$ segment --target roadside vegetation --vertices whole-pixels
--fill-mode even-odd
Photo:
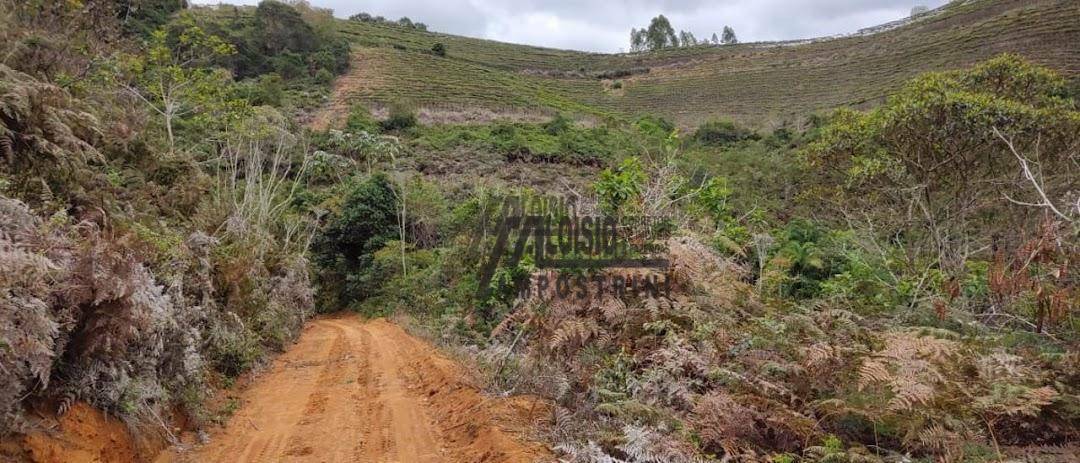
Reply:
[[[348,65],[328,12],[267,1],[257,7],[255,24],[224,27],[201,22],[176,2],[7,2],[0,4],[3,60],[0,64],[0,316],[0,433],[31,432],[40,426],[36,409],[64,414],[75,402],[85,401],[146,433],[170,433],[178,411],[196,428],[215,421],[223,411],[208,408],[214,394],[289,345],[315,308],[307,252],[317,223],[317,212],[298,203],[299,193],[314,185],[334,183],[289,115],[306,100],[303,95],[325,93],[331,79]]]

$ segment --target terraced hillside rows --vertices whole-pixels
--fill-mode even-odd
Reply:
[[[341,20],[341,27],[354,43],[353,76],[344,77],[346,85],[338,85],[333,113],[358,102],[377,107],[404,101],[420,107],[458,111],[470,108],[509,111],[565,112],[581,115],[622,118],[648,112],[665,116],[686,127],[711,118],[724,117],[762,128],[794,121],[813,111],[846,105],[863,106],[876,103],[905,80],[921,72],[960,67],[1006,52],[1013,52],[1074,77],[1080,74],[1080,47],[1061,43],[1080,43],[1080,2],[1073,0],[960,0],[901,27],[873,34],[803,42],[798,44],[755,43],[720,47],[706,46],[649,53],[603,54],[556,50],[447,35],[391,25]],[[440,58],[430,51],[434,43],[445,43],[449,55]]]

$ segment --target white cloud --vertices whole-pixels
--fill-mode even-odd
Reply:
[[[913,6],[924,5],[932,8],[943,5],[947,0],[591,0],[519,0],[511,2],[492,0],[309,0],[313,5],[335,9],[336,16],[345,17],[361,11],[394,19],[404,16],[427,24],[436,31],[517,43],[591,51],[614,52],[627,47],[630,28],[645,27],[653,16],[664,13],[675,28],[690,31],[701,40],[721,31],[726,24],[733,27],[742,41],[799,39],[847,33],[907,16]],[[258,0],[234,0],[238,3],[253,4]]]
[[[612,30],[598,28],[585,21],[574,19],[565,19],[553,14],[544,12],[530,12],[525,14],[501,16],[493,19],[487,23],[482,37],[505,42],[539,45],[556,48],[586,50],[617,50],[626,40],[622,33],[617,33]]]

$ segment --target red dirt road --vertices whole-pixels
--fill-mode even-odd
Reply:
[[[272,369],[244,393],[243,404],[222,431],[213,435],[209,444],[187,452],[165,454],[158,461],[189,462],[266,462],[270,461],[431,463],[438,462],[528,462],[552,460],[545,448],[520,437],[531,422],[535,422],[544,407],[514,406],[515,401],[486,398],[463,381],[459,366],[436,353],[434,349],[385,320],[363,321],[356,317],[314,320],[292,349],[278,358]]]

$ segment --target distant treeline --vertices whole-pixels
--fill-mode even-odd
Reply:
[[[349,20],[353,21],[384,24],[395,25],[424,31],[428,31],[428,26],[421,22],[413,22],[409,17],[403,17],[395,21],[390,20],[382,16],[375,16],[365,12],[361,12],[350,16]]]

